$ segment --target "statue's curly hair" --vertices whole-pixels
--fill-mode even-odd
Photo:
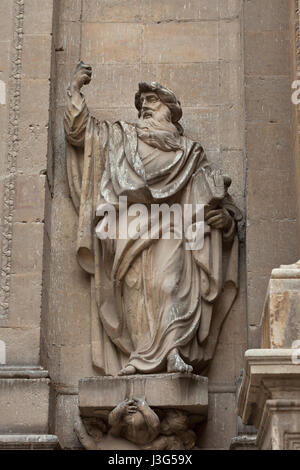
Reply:
[[[180,135],[183,135],[183,130],[182,126],[178,122],[182,116],[182,110],[180,101],[176,97],[174,93],[169,89],[156,82],[146,83],[148,82],[140,82],[138,91],[135,95],[135,106],[138,111],[138,116],[141,117],[141,107],[142,107],[140,98],[142,93],[151,92],[156,93],[162,102],[170,109],[172,122],[178,130]]]

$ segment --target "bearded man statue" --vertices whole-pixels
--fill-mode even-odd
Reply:
[[[64,124],[67,146],[66,153],[68,178],[71,197],[78,215],[77,256],[80,265],[91,277],[91,339],[93,364],[102,375],[128,375],[170,372],[203,373],[214,353],[222,325],[236,298],[238,287],[238,249],[237,222],[242,216],[227,192],[231,179],[212,169],[200,144],[186,137],[179,122],[182,116],[182,107],[173,92],[157,83],[141,83],[134,99],[139,118],[137,123],[99,121],[89,113],[81,88],[91,82],[92,68],[80,61],[75,70],[68,90]],[[126,196],[129,207],[137,202],[149,208],[154,204],[187,205],[203,204],[205,215],[203,245],[198,249],[186,249],[184,237],[163,238],[161,221],[158,222],[156,237],[144,237],[149,217],[137,236],[110,239],[99,236],[107,222],[107,214],[98,209],[110,205],[119,213],[120,198]],[[119,219],[119,227],[136,217],[128,212]],[[176,232],[174,223],[171,227],[171,235]]]

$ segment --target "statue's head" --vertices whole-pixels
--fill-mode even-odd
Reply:
[[[142,81],[139,85],[139,89],[135,96],[135,105],[138,111],[139,118],[145,121],[148,119],[163,120],[170,121],[177,129],[180,135],[183,135],[183,130],[179,122],[182,116],[182,110],[180,102],[172,91],[156,82],[147,83]]]

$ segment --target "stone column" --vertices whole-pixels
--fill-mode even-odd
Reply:
[[[0,130],[1,134],[0,163],[0,223],[1,227],[0,238],[1,257],[0,298],[0,448],[54,448],[57,444],[57,437],[49,435],[48,417],[49,411],[49,373],[40,366],[41,321],[44,292],[45,288],[44,277],[47,242],[47,209],[50,196],[50,185],[48,175],[48,157],[51,153],[50,137],[50,86],[52,47],[53,0],[43,0],[43,8],[39,0],[2,0],[0,7]]]

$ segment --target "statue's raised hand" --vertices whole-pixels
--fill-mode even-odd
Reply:
[[[89,65],[85,64],[80,60],[77,64],[73,73],[73,74],[71,82],[71,89],[76,91],[80,91],[83,85],[87,85],[90,83],[92,76],[92,67]]]

